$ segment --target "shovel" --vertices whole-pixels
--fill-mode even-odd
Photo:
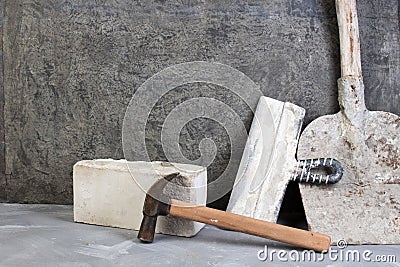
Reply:
[[[341,77],[338,81],[338,99],[341,111],[336,114],[320,117],[308,125],[299,139],[298,158],[331,156],[340,161],[345,169],[341,182],[330,187],[314,187],[306,185],[300,185],[303,203],[310,229],[331,234],[333,243],[343,239],[350,244],[391,244],[400,243],[400,117],[387,112],[367,110],[364,100],[364,88],[361,69],[360,47],[356,4],[356,0],[336,0],[336,8],[339,27],[341,66]]]

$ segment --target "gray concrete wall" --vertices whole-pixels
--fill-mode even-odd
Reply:
[[[76,161],[94,158],[122,158],[121,132],[123,116],[133,92],[148,78],[170,65],[195,60],[217,61],[239,69],[259,84],[264,95],[303,106],[307,111],[305,124],[318,117],[338,111],[336,80],[340,75],[338,51],[338,35],[334,1],[318,0],[189,1],[73,0],[5,0],[4,61],[4,116],[6,151],[6,174],[0,178],[0,198],[13,202],[53,203],[72,203],[72,166]],[[367,107],[372,110],[383,110],[400,114],[399,0],[358,0],[362,49],[362,55]],[[152,159],[165,159],[160,146],[160,124],[165,117],[163,112],[168,112],[178,103],[193,97],[204,96],[221,99],[232,107],[240,116],[242,121],[249,127],[252,114],[248,107],[228,90],[212,86],[198,85],[178,88],[161,99],[149,119],[146,138]],[[220,145],[217,157],[209,169],[209,177],[212,181],[223,171],[229,159],[229,142],[223,128],[212,121],[200,119],[191,123],[182,132],[182,148],[188,157],[198,157],[198,141],[205,137],[214,138]],[[226,197],[214,206],[222,207],[226,204]],[[0,169],[3,162],[3,152],[0,156]],[[4,132],[0,129],[0,140]]]
[[[5,136],[4,121],[4,91],[3,68],[3,40],[1,37],[3,36],[4,16],[4,5],[3,1],[0,1],[0,200],[6,200],[6,190],[5,167],[5,144],[4,140]]]

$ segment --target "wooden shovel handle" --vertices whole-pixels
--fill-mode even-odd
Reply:
[[[362,77],[361,64],[360,47],[359,32],[357,12],[356,0],[336,0],[336,8],[338,24],[339,28],[340,46],[341,68],[341,77],[349,76]]]
[[[270,239],[294,245],[300,247],[314,250],[320,252],[329,250],[331,240],[329,236],[289,227],[240,215],[235,214],[201,206],[196,206],[182,202],[178,200],[171,200],[170,215],[195,221],[223,228]]]

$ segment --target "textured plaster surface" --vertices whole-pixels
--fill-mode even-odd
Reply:
[[[217,61],[237,68],[259,84],[264,95],[283,101],[292,102],[306,109],[305,125],[315,118],[338,111],[336,80],[339,76],[338,35],[334,1],[315,0],[231,1],[123,1],[5,0],[4,11],[4,115],[6,150],[6,172],[0,179],[0,197],[7,201],[49,203],[72,203],[72,165],[79,160],[98,158],[123,158],[121,135],[122,122],[125,110],[134,91],[148,78],[170,65],[194,60]],[[362,47],[362,57],[367,107],[371,110],[383,110],[399,114],[400,88],[398,1],[360,0],[358,4]],[[227,89],[205,84],[195,84],[177,88],[164,96],[153,109],[147,125],[146,144],[152,160],[165,160],[159,140],[163,118],[179,103],[195,97],[203,96],[219,99],[233,108],[249,130],[253,112],[239,98]],[[190,158],[199,158],[198,143],[207,136],[215,141],[219,152],[208,170],[208,178],[214,181],[223,171],[229,162],[231,145],[223,127],[214,121],[200,118],[190,122],[181,132],[182,152]],[[227,196],[214,205],[223,208],[227,202]],[[233,184],[236,173],[232,173]]]

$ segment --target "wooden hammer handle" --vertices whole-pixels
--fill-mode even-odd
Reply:
[[[337,17],[339,29],[340,47],[341,67],[341,77],[349,76],[362,77],[361,64],[360,47],[359,32],[357,12],[356,0],[336,0],[336,7]]]
[[[240,215],[235,214],[201,206],[196,206],[172,199],[171,202],[170,215],[195,221],[227,229],[274,240],[294,245],[300,247],[314,250],[320,252],[329,250],[331,240],[329,236],[289,227]]]

